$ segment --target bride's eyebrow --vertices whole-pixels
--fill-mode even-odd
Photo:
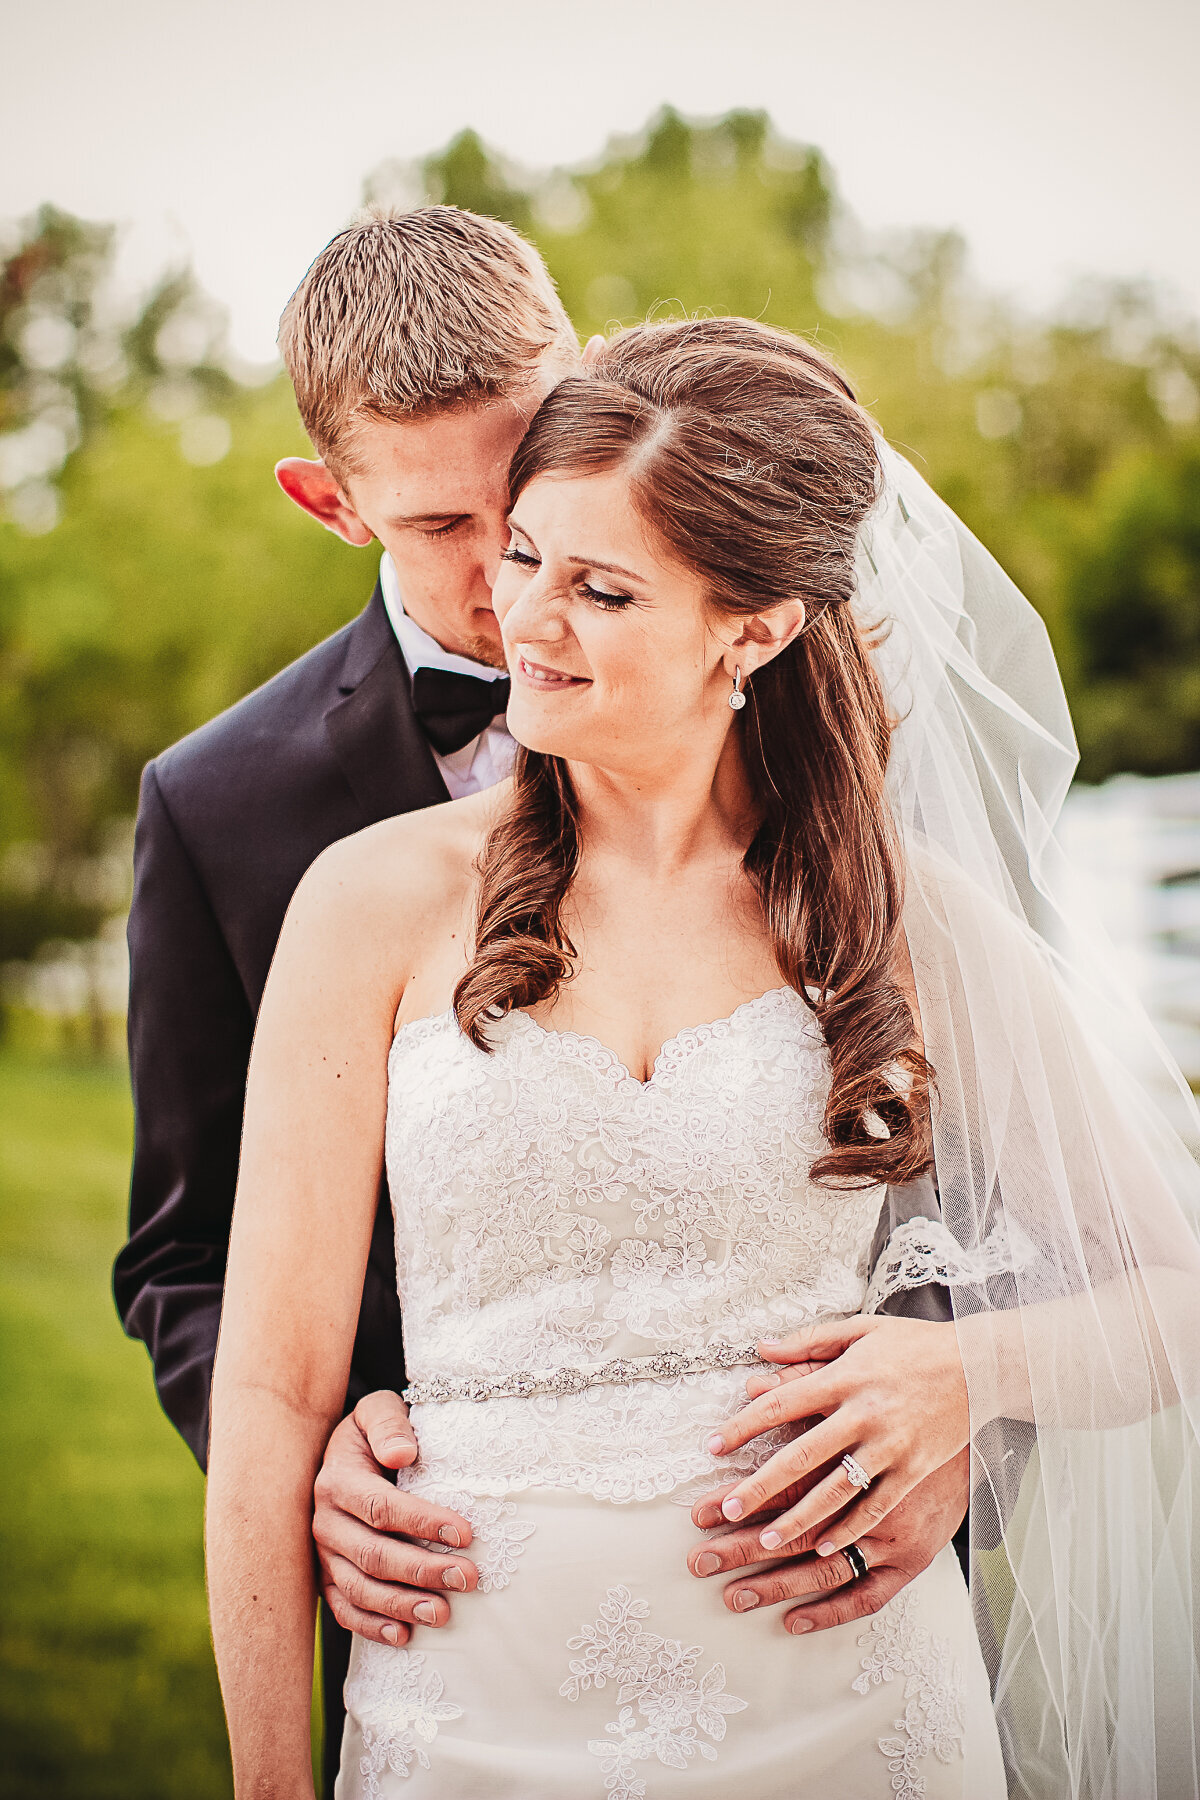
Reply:
[[[646,578],[619,565],[615,565],[590,557],[571,556],[565,559],[574,565],[593,569],[625,579],[641,585],[648,585]]]

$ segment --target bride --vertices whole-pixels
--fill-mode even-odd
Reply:
[[[1154,1043],[1065,927],[1051,826],[1073,759],[1056,671],[1032,613],[805,344],[746,321],[709,320],[625,332],[545,401],[513,461],[511,540],[493,593],[514,684],[507,722],[524,751],[504,788],[373,827],[326,852],[300,886],[280,942],[255,1040],[212,1414],[208,1517],[210,1604],[239,1797],[307,1796],[315,1591],[309,1528],[313,1475],[341,1407],[382,1162],[387,1156],[418,1463],[398,1478],[471,1519],[482,1578],[448,1625],[399,1649],[355,1640],[339,1795],[525,1800],[924,1797],[1161,1800],[1195,1792],[1197,1688],[1189,1669],[1196,1546],[1196,1169],[1147,1096]],[[766,1514],[762,1560],[793,1539],[841,1550],[972,1442],[973,1596],[949,1548],[875,1618],[795,1638],[768,1611],[737,1617],[687,1571],[693,1502],[723,1480],[727,1520]],[[872,1277],[866,1264],[885,1189],[936,1167],[942,1217],[901,1222]],[[952,1288],[954,1325],[875,1318],[887,1292],[933,1279]],[[920,1371],[925,1398],[902,1414],[879,1399],[897,1365]]]

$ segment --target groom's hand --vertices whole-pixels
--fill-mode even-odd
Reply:
[[[339,1624],[361,1636],[396,1646],[407,1642],[413,1623],[439,1627],[450,1618],[447,1594],[475,1589],[479,1571],[468,1556],[438,1554],[412,1539],[423,1539],[464,1550],[473,1537],[469,1523],[461,1516],[395,1487],[394,1471],[410,1466],[417,1458],[417,1444],[404,1402],[393,1392],[379,1391],[366,1396],[332,1434],[315,1484],[313,1533],[318,1553],[322,1594]]]
[[[765,1563],[759,1533],[775,1509],[736,1527],[727,1527],[696,1545],[687,1558],[690,1571],[701,1579],[751,1568],[755,1571],[728,1582],[723,1597],[727,1608],[738,1613],[803,1598],[803,1603],[785,1614],[784,1624],[792,1634],[824,1629],[875,1613],[919,1574],[950,1541],[966,1513],[969,1496],[969,1452],[965,1450],[919,1483],[870,1533],[856,1540],[869,1572],[858,1580],[841,1551],[825,1558],[813,1554],[813,1542],[824,1534],[824,1525],[794,1543],[797,1554]],[[692,1518],[701,1529],[722,1525],[720,1502],[736,1483],[730,1483],[697,1501]],[[778,1495],[779,1511],[795,1503],[798,1493]]]

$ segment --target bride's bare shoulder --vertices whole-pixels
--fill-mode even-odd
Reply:
[[[433,931],[471,905],[477,860],[492,824],[502,812],[510,785],[506,783],[488,792],[388,819],[334,843],[317,858],[299,885],[290,910],[289,924],[307,932],[351,934],[361,942],[416,947]]]

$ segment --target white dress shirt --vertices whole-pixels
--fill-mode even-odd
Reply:
[[[385,609],[411,676],[421,667],[469,675],[489,682],[503,678],[503,672],[445,650],[407,614],[401,597],[397,573],[389,553],[382,554],[380,580]],[[461,749],[444,756],[430,746],[452,800],[483,791],[510,775],[517,748],[502,715]]]

